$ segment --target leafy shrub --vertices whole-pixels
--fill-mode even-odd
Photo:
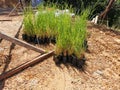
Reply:
[[[63,6],[61,7],[65,6],[64,3],[66,3],[69,5],[67,6],[72,6],[73,9],[74,7],[74,12],[77,13],[81,13],[82,9],[85,8],[90,7],[88,6],[92,7],[93,10],[92,11],[89,17],[89,21],[90,20],[97,15],[101,14],[105,9],[108,4],[109,0],[63,0],[65,1],[61,0],[44,0],[47,2],[53,2],[58,4],[58,6]],[[113,26],[120,29],[120,0],[116,0],[111,9],[107,15],[107,18],[109,23],[108,23],[111,28]]]

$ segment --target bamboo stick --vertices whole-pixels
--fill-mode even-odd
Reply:
[[[7,35],[1,32],[0,33],[0,38],[5,39],[11,42],[24,47],[35,51],[41,53],[45,53],[46,51],[44,49],[40,48],[38,48],[34,46],[23,41],[13,37]]]
[[[28,62],[24,63],[21,65],[11,70],[0,75],[0,81],[1,81],[14,75],[20,72],[21,71],[22,71],[27,68],[36,64],[43,61],[44,60],[50,57],[54,54],[54,51],[51,51],[38,57]]]

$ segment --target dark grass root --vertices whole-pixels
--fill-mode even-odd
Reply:
[[[41,37],[36,37],[36,35],[34,36],[29,36],[25,34],[22,34],[23,41],[24,40],[28,42],[31,42],[35,44],[47,44],[51,43],[55,44],[56,43],[56,39],[53,37],[46,37],[42,38],[44,37],[39,38]]]
[[[79,70],[84,71],[85,69],[86,64],[85,61],[86,61],[85,57],[84,57],[80,59],[78,59],[75,55],[65,56],[63,56],[62,54],[58,56],[56,55],[54,55],[53,60],[54,60],[56,65],[57,65],[59,68],[61,64],[64,64],[66,67],[71,66],[77,68]]]
[[[23,41],[24,40],[28,42],[31,42],[35,44],[50,44],[48,43],[56,44],[56,38],[54,37],[43,37],[45,38],[41,37],[42,38],[35,36],[37,35],[31,36],[26,35],[28,34],[22,34]],[[87,40],[84,41],[84,46],[86,49],[87,50],[88,49]]]

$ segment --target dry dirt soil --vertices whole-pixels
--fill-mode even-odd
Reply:
[[[67,67],[65,65],[61,65],[61,68],[57,67],[54,62],[52,57],[49,58],[40,63],[28,68],[17,74],[7,79],[0,82],[0,90],[52,90],[120,90],[120,33],[117,32],[117,33],[110,30],[102,26],[95,25],[88,22],[88,26],[87,30],[89,34],[88,41],[88,52],[85,53],[86,63],[86,65],[85,72],[80,71],[75,68],[71,66]],[[17,45],[12,44],[9,42],[5,40],[1,40],[0,43],[0,74],[1,74],[25,62],[27,62],[41,54]],[[12,22],[8,21],[0,22],[0,31],[17,38],[22,39],[21,35],[22,33],[22,28],[20,32],[18,30],[22,21],[22,16],[6,17],[8,16],[0,16],[0,19],[3,19],[3,17],[8,19],[12,19]],[[52,44],[46,46],[42,45],[36,45],[34,46],[41,47],[47,50],[51,50],[55,48]]]

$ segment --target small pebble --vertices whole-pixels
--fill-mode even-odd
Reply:
[[[99,70],[98,70],[94,72],[93,75],[94,76],[103,75],[103,72]]]

